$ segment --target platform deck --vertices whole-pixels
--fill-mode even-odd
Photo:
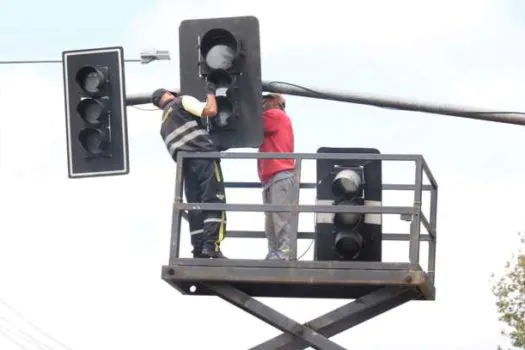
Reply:
[[[196,295],[215,295],[202,285],[208,283],[226,283],[253,297],[335,298],[346,299],[355,299],[386,286],[404,286],[417,288],[421,296],[419,300],[434,300],[435,294],[433,283],[418,264],[377,262],[308,261],[294,261],[296,262],[231,259],[205,259],[177,258],[171,265],[162,267],[162,278],[183,294]]]

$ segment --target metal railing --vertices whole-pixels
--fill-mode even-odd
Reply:
[[[437,202],[438,186],[425,160],[422,155],[384,154],[302,153],[263,153],[179,152],[177,156],[176,169],[175,198],[173,208],[170,257],[170,265],[179,257],[181,224],[181,219],[188,210],[205,210],[235,212],[263,212],[267,211],[280,212],[293,212],[295,220],[292,224],[292,237],[290,241],[292,261],[297,258],[297,239],[315,239],[315,232],[298,232],[299,213],[345,213],[380,214],[396,214],[401,215],[402,219],[411,222],[409,234],[397,233],[383,233],[381,238],[385,241],[409,241],[409,263],[419,264],[420,254],[420,242],[429,241],[428,258],[428,275],[433,281],[435,274]],[[193,158],[248,159],[296,159],[295,204],[288,205],[260,204],[183,203],[183,162]],[[302,205],[298,202],[300,189],[316,189],[316,183],[300,183],[302,160],[319,160],[319,159],[342,160],[373,160],[403,162],[415,162],[415,180],[413,184],[382,184],[383,191],[414,191],[413,206],[356,206],[340,205],[336,206],[326,205]],[[226,237],[253,238],[265,238],[263,231],[227,231]],[[225,188],[254,188],[261,187],[261,183],[249,182],[225,182]],[[430,191],[430,213],[427,219],[422,210],[422,203],[423,191]],[[423,185],[423,173],[431,184]],[[428,234],[421,234],[421,224],[425,229]]]

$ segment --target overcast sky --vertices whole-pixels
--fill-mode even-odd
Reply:
[[[183,296],[160,279],[161,266],[168,261],[175,164],[169,158],[159,134],[160,113],[128,108],[131,172],[128,176],[68,181],[67,172],[62,74],[60,65],[0,65],[0,298],[40,328],[73,350],[156,349],[247,349],[281,332],[217,298]],[[73,2],[69,1],[21,2],[2,0],[0,15],[0,60],[29,59],[60,59],[62,50],[122,44],[128,58],[138,57],[141,48],[170,49],[172,61],[126,65],[127,92],[149,92],[158,87],[179,87],[178,24],[185,18],[257,15],[261,24],[262,70],[264,79],[406,98],[508,110],[525,110],[525,48],[525,7],[519,0],[403,1],[322,1],[310,6],[304,2],[219,0],[128,1],[125,7],[107,1]],[[516,233],[525,227],[523,215],[525,141],[523,127],[287,96],[288,111],[294,124],[297,152],[314,152],[320,147],[376,147],[383,153],[415,153],[424,155],[439,184],[438,247],[435,302],[411,302],[332,338],[346,348],[366,349],[491,350],[502,341],[489,282],[490,273],[499,271],[517,244]],[[11,337],[28,349],[65,349],[41,335],[0,302],[0,350],[23,349],[7,338]],[[263,299],[267,304],[303,323],[347,301]],[[262,240],[225,239],[223,251],[230,258],[265,257],[266,242]],[[257,181],[255,160],[223,162],[227,181]],[[413,179],[411,167],[384,165],[384,181],[407,183]],[[384,244],[384,258],[389,261],[408,261],[408,243]],[[262,216],[248,222],[246,214],[229,214],[228,228],[262,228]],[[227,191],[230,203],[261,203],[260,191]],[[409,196],[388,196],[386,205],[411,205]],[[21,329],[49,347],[13,338]],[[313,230],[313,216],[301,216],[300,229]],[[184,224],[182,256],[190,256],[189,238]],[[399,220],[385,220],[384,232],[397,231]],[[307,166],[302,181],[314,181],[313,162]],[[301,202],[313,203],[313,191],[303,190]],[[422,263],[426,267],[426,249],[422,249]],[[308,245],[308,241],[299,244],[301,254]],[[98,5],[102,11],[91,15]]]

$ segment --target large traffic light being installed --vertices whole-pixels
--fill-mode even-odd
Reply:
[[[122,47],[111,47],[94,49],[63,51],[63,68],[65,99],[68,167],[70,178],[125,174],[129,173],[127,122],[125,100],[124,55]]]
[[[330,214],[319,213],[316,215],[315,236],[314,260],[346,260],[369,261],[381,261],[382,249],[382,223],[381,214],[340,213]],[[317,203],[324,205],[357,205],[380,206],[382,201],[382,173],[381,160],[333,160],[317,159]],[[374,154],[379,154],[379,150],[367,148],[335,148],[323,147],[318,149],[317,153]]]
[[[216,84],[217,88],[216,93],[218,112],[216,116],[209,119],[208,126],[209,133],[222,151],[231,148],[257,148],[263,140],[262,108],[261,104],[262,92],[259,25],[257,18],[252,16],[186,20],[181,22],[179,29],[180,63],[180,84],[181,94],[188,94],[203,100],[205,93],[204,87],[207,80]]]

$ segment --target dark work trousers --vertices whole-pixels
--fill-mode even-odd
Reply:
[[[224,184],[222,172],[219,159],[204,159],[188,158],[184,160],[183,168],[184,174],[185,195],[188,203],[226,203]],[[193,254],[199,254],[204,246],[217,252],[219,251],[221,241],[223,240],[226,226],[226,215],[225,211],[208,211],[188,210],[188,217],[191,239],[191,243],[194,249]]]

